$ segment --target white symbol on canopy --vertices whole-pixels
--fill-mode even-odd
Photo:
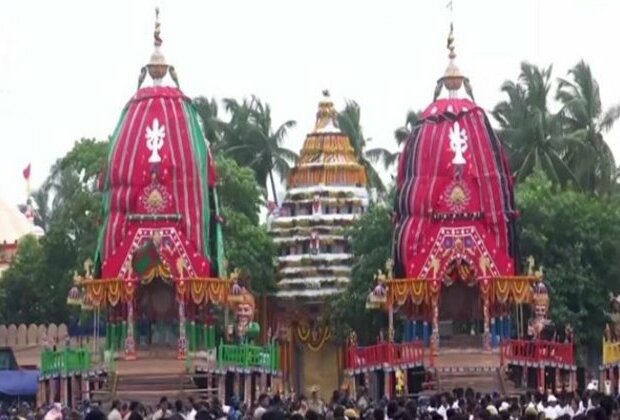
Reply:
[[[458,165],[463,165],[466,163],[465,159],[463,155],[467,149],[468,145],[467,144],[468,138],[465,129],[461,129],[458,121],[455,121],[449,134],[450,142],[450,147],[455,155],[452,161],[453,164]]]
[[[146,128],[146,142],[147,148],[152,152],[148,160],[149,163],[156,163],[161,162],[161,158],[159,155],[159,150],[163,147],[165,134],[165,126],[159,124],[158,118],[155,118],[152,123],[152,126]]]

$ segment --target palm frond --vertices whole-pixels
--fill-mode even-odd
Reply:
[[[611,129],[614,125],[617,120],[620,119],[620,104],[616,104],[618,105],[613,106],[606,111],[601,118],[599,124],[600,130],[605,132]]]

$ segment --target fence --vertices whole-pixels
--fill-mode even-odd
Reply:
[[[72,349],[69,348],[55,351],[51,350],[44,350],[41,354],[41,372],[43,375],[76,372],[81,372],[88,371],[91,367],[91,352],[87,349]]]
[[[245,344],[237,345],[229,345],[221,343],[218,348],[217,361],[220,366],[234,366],[246,368],[253,367],[257,367],[274,370],[279,370],[279,347],[275,344],[268,345],[263,347]]]
[[[347,349],[346,367],[349,369],[372,368],[378,368],[388,364],[389,366],[402,364],[411,365],[422,365],[424,357],[424,349],[422,341],[411,341],[413,342],[400,343],[384,342],[373,345],[361,347],[354,346]]]
[[[503,340],[500,345],[500,355],[502,365],[509,363],[521,363],[533,365],[558,365],[571,366],[575,364],[574,355],[574,343],[567,343],[538,340]]]

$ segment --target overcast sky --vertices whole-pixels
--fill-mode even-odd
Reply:
[[[272,106],[275,124],[293,118],[299,126],[290,133],[286,146],[297,151],[312,126],[321,90],[328,87],[339,108],[348,97],[361,104],[364,133],[373,139],[372,145],[394,149],[393,130],[403,123],[407,110],[425,108],[432,98],[435,83],[447,64],[446,38],[450,19],[445,0],[310,0],[229,0],[213,1],[165,0],[116,0],[94,1],[7,0],[0,2],[0,166],[0,196],[13,203],[24,202],[25,189],[21,171],[31,161],[33,188],[44,180],[52,163],[70,149],[74,141],[82,137],[106,138],[114,128],[123,106],[135,91],[138,74],[152,52],[153,8],[160,5],[164,55],[177,68],[182,88],[188,96],[243,97],[254,93]],[[619,28],[620,0],[453,0],[458,65],[471,80],[478,104],[490,110],[501,98],[500,83],[517,77],[521,60],[527,60],[539,65],[554,64],[554,77],[565,76],[567,70],[582,58],[589,62],[601,88],[604,107],[620,102]],[[620,126],[606,137],[620,160]]]

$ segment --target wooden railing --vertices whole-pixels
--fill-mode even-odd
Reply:
[[[346,365],[347,369],[371,368],[377,366],[407,364],[422,365],[424,357],[424,347],[422,341],[412,341],[414,342],[399,343],[385,342],[363,347],[354,346],[347,349],[347,356]]]
[[[500,349],[501,363],[503,366],[510,363],[522,363],[544,365],[575,365],[574,354],[574,344],[540,340],[503,340],[500,344]]]
[[[90,370],[91,366],[91,354],[89,350],[84,348],[78,349],[66,349],[54,351],[52,350],[44,350],[41,354],[41,374],[45,375],[66,373],[71,372],[82,372]]]
[[[246,344],[234,345],[220,343],[217,352],[217,361],[219,366],[234,366],[247,368],[256,367],[274,370],[279,370],[280,348],[274,343],[263,347]]]
[[[607,341],[606,338],[603,342],[603,365],[616,364],[620,364],[620,341]]]

